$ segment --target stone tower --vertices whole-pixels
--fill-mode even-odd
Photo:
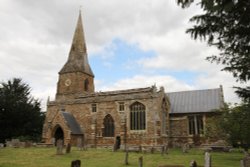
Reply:
[[[59,100],[63,98],[73,98],[77,96],[77,95],[93,93],[94,91],[94,75],[88,62],[87,51],[85,40],[83,27],[82,22],[81,11],[80,11],[76,27],[73,38],[72,44],[67,61],[59,73],[59,77],[57,85],[57,88],[56,99]]]

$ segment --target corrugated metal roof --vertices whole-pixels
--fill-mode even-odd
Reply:
[[[188,91],[176,92],[166,93],[166,94],[169,98],[171,106],[171,110],[170,112],[171,114],[184,113],[191,113],[206,112],[210,112],[216,109],[218,109],[222,107],[224,102],[222,88],[215,88],[217,89],[198,90]]]
[[[65,119],[71,131],[71,134],[83,134],[81,129],[79,125],[72,114],[68,112],[62,112],[63,116]]]

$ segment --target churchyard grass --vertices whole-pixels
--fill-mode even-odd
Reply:
[[[56,155],[56,148],[38,148],[33,147],[29,148],[4,148],[0,149],[0,167],[70,167],[71,161],[77,159],[81,160],[82,164],[81,167],[125,167],[124,163],[125,153],[124,151],[112,152],[111,150],[103,149],[89,149],[86,151],[80,151],[73,147],[71,153],[62,155]],[[141,153],[129,153],[129,163],[128,167],[138,167],[138,158],[143,155],[143,167],[156,167],[159,165],[169,164],[170,165],[185,165],[185,167],[188,167],[191,160],[196,160],[199,166],[204,164],[204,151],[196,149],[191,149],[188,153],[184,153],[179,149],[170,149],[168,154],[163,156],[159,153],[152,154],[148,153],[145,154]],[[244,157],[243,153],[237,152],[233,152],[229,153],[211,153],[212,157],[212,167],[240,167],[240,160]]]

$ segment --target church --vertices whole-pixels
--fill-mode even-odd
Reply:
[[[175,146],[179,146],[184,143],[195,144],[198,135],[199,142],[204,142],[204,134],[207,121],[217,115],[216,110],[222,108],[224,104],[223,90],[222,86],[214,89],[186,91],[180,92],[165,92],[163,87],[158,89],[154,86],[132,89],[102,92],[95,92],[94,74],[88,61],[87,49],[84,34],[81,12],[80,11],[67,62],[59,72],[55,100],[47,102],[47,111],[42,133],[43,142],[54,145],[58,139],[62,139],[64,144],[78,145],[80,144],[89,147],[111,147],[115,146],[117,149],[136,146],[147,147],[156,147],[164,145]]]

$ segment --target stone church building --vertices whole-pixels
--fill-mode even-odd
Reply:
[[[80,12],[78,19],[71,47],[67,61],[59,72],[59,76],[57,84],[57,90],[55,100],[47,102],[47,110],[46,117],[43,128],[43,141],[48,144],[55,144],[58,139],[62,139],[65,144],[79,145],[79,143],[86,146],[93,147],[109,147],[114,145],[118,148],[124,148],[127,146],[144,146],[179,145],[183,143],[194,144],[194,136],[199,136],[203,138],[207,119],[216,114],[215,109],[222,108],[224,103],[222,87],[214,89],[166,93],[162,86],[159,90],[154,86],[142,88],[114,91],[100,92],[95,92],[94,78],[94,74],[89,64],[82,22],[81,14]]]

